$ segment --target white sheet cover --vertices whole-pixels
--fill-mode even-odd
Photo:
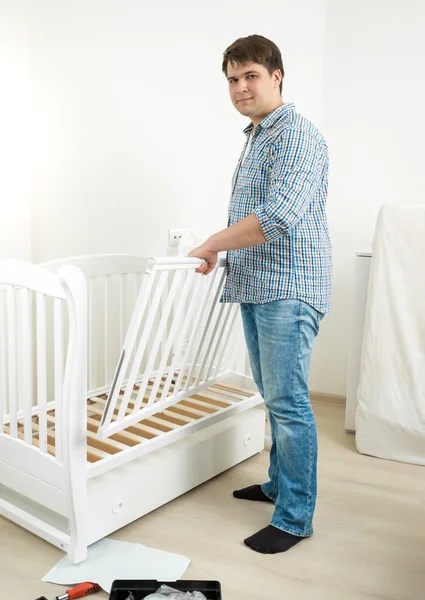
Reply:
[[[375,233],[363,341],[356,421],[356,443],[359,453],[425,466],[425,206],[384,205],[378,216]]]

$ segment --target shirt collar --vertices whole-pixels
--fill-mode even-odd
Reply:
[[[272,126],[284,115],[288,112],[295,109],[294,103],[286,103],[279,106],[262,120],[257,127],[260,127],[264,129]],[[251,133],[254,126],[252,122],[243,130],[245,134]]]

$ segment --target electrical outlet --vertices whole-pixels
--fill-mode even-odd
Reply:
[[[193,236],[192,243],[193,244],[195,243],[196,233],[196,229],[169,229],[169,246],[178,246],[181,239],[185,236],[190,240],[190,236]],[[188,245],[191,245],[190,241],[189,243]]]

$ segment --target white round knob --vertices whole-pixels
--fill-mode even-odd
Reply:
[[[122,499],[118,498],[116,499],[115,499],[113,504],[112,507],[112,511],[114,514],[118,514],[121,510],[123,506],[124,502]]]
[[[243,442],[245,446],[249,445],[249,444],[251,441],[251,433],[250,435],[249,433],[245,435]]]

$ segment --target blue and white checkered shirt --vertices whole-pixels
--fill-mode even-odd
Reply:
[[[235,224],[253,213],[258,217],[267,242],[258,246],[227,252],[227,277],[222,297],[222,302],[231,302],[260,304],[282,299],[294,298],[304,301],[322,313],[329,313],[331,305],[331,246],[326,215],[326,206],[328,175],[328,155],[326,142],[314,125],[296,112],[293,104],[283,104],[273,111],[255,128],[250,149],[244,161],[244,153],[253,129],[252,122],[243,132],[247,134],[247,140],[233,177],[228,226]]]

